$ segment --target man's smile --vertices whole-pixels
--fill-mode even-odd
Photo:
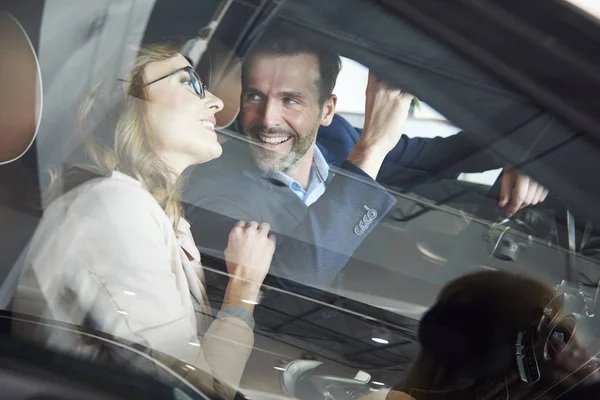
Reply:
[[[280,144],[288,141],[291,137],[292,136],[283,136],[279,135],[275,136],[271,135],[264,135],[258,134],[260,135],[257,135],[259,140],[264,143],[273,144]]]

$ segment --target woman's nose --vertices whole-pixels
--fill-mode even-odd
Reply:
[[[223,101],[218,97],[214,95],[210,92],[205,90],[205,94],[206,106],[215,113],[219,112],[223,109],[224,105]]]

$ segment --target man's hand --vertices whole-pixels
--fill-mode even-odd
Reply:
[[[503,172],[501,179],[500,199],[499,204],[500,207],[506,207],[506,213],[507,217],[511,217],[520,209],[530,205],[534,205],[544,201],[548,194],[548,190],[544,187],[532,179],[513,170],[506,168]]]
[[[398,89],[393,88],[370,73],[366,93],[365,121],[363,131],[359,140],[348,158],[348,160],[363,170],[375,180],[386,155],[396,146],[403,132],[408,113],[413,96]]]

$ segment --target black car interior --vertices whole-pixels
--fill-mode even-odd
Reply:
[[[600,274],[597,264],[600,259],[600,186],[589,175],[596,171],[600,157],[600,115],[596,111],[600,86],[597,23],[562,1],[532,0],[526,3],[515,0],[473,2],[462,0],[449,4],[443,1],[368,0],[234,0],[197,68],[203,77],[209,75],[218,96],[230,96],[220,126],[229,126],[238,114],[239,64],[268,26],[279,24],[321,43],[369,67],[384,79],[415,94],[462,128],[472,132],[480,147],[535,178],[551,189],[551,196],[543,205],[522,211],[507,222],[497,205],[498,181],[491,187],[409,171],[410,180],[390,189],[400,201],[385,221],[400,232],[388,247],[401,246],[424,261],[399,271],[356,258],[346,267],[341,285],[347,291],[379,293],[384,297],[431,304],[440,285],[464,273],[484,267],[513,270],[518,263],[526,266],[554,285],[568,278],[572,293],[581,293],[594,307]],[[387,379],[400,379],[418,349],[416,319],[345,297],[343,292],[316,291],[317,304],[301,297],[279,293],[275,279],[266,281],[265,294],[278,297],[278,307],[256,307],[257,333],[279,341],[298,334],[306,347],[306,360],[319,357],[319,350],[326,347],[337,354],[331,361]],[[156,380],[90,364],[4,337],[0,343],[0,386],[25,398],[176,398],[169,386]],[[20,159],[0,167],[0,213],[10,210],[0,227],[0,259],[5,267],[0,272],[1,282],[9,276],[11,267],[17,264],[41,215],[37,149],[34,144]],[[144,34],[144,44],[167,39],[184,42],[197,36],[219,7],[218,1],[157,0]],[[326,398],[325,393],[335,393],[334,398],[356,398],[369,392],[370,385],[347,376],[340,377],[315,360],[298,364],[298,376],[281,375],[283,389],[302,398]],[[9,11],[22,25],[37,53],[44,6],[44,0],[29,1],[27,7],[17,0],[0,2],[0,10]],[[203,256],[212,303],[219,307],[226,281],[223,259],[207,254]],[[458,234],[449,234],[418,225],[425,214],[439,212],[470,216]],[[373,331],[382,331],[394,338],[389,346],[376,346],[368,341]],[[0,319],[1,333],[10,334],[10,312],[4,312]],[[597,318],[589,318],[593,333],[600,333]],[[371,272],[372,280],[358,279],[366,267]],[[14,213],[28,216],[27,220],[12,220]],[[10,298],[0,297],[5,308]],[[440,176],[447,164],[441,163]]]

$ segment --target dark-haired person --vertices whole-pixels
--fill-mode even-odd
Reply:
[[[398,392],[408,394],[417,400],[430,399],[554,399],[577,386],[584,386],[599,381],[598,365],[580,341],[577,311],[568,309],[570,303],[563,300],[563,294],[534,279],[498,271],[487,271],[462,277],[450,283],[443,288],[433,308],[427,312],[421,321],[419,335],[422,347],[404,382],[397,386]]]
[[[329,286],[342,270],[357,247],[397,201],[378,182],[393,183],[396,178],[389,168],[381,175],[383,162],[393,165],[427,171],[437,168],[444,155],[459,156],[474,149],[473,143],[458,135],[444,139],[410,139],[402,135],[412,96],[370,76],[366,92],[365,124],[362,130],[355,129],[335,113],[337,99],[333,91],[341,66],[339,55],[286,35],[266,35],[266,39],[258,44],[243,66],[241,107],[239,119],[241,129],[252,145],[230,143],[224,150],[224,156],[216,162],[196,169],[190,177],[191,184],[184,196],[184,201],[191,205],[185,212],[189,219],[207,220],[206,214],[214,213],[212,229],[194,232],[198,245],[205,251],[224,249],[226,233],[237,219],[252,219],[269,223],[280,238],[270,273],[313,286]],[[532,204],[545,197],[545,189],[510,171],[506,171],[502,193],[512,193],[512,188],[527,188],[524,197]],[[472,172],[502,167],[491,163],[489,157],[472,169],[459,172]],[[506,195],[503,203],[509,204],[510,196]],[[336,174],[331,167],[339,168]]]

